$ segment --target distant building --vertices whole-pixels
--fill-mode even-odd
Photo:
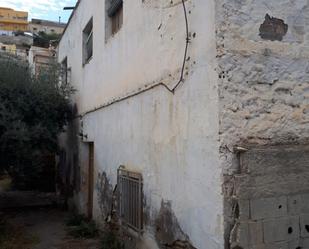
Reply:
[[[29,24],[29,30],[34,33],[37,34],[40,32],[44,32],[48,34],[52,34],[53,33],[58,34],[62,34],[64,29],[66,25],[65,23],[49,21],[47,20],[36,19],[32,19],[30,23]]]
[[[5,44],[0,42],[0,51],[2,52],[6,52],[12,54],[14,54],[15,55],[17,51],[16,45],[14,44]]]
[[[27,31],[28,29],[28,12],[21,11],[17,11],[13,10],[14,9],[0,7],[0,35],[12,35],[14,31],[15,32],[22,31]]]
[[[56,52],[52,47],[48,48],[44,48],[40,47],[32,46],[29,51],[28,60],[30,66],[31,66],[33,74],[36,75],[38,75],[42,69],[45,69],[50,66],[56,61],[55,58]]]

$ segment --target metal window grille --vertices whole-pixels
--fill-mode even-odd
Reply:
[[[119,168],[118,171],[117,177],[119,192],[119,214],[122,225],[128,227],[137,232],[141,234],[143,230],[143,195],[142,191],[143,187],[142,174],[130,171],[123,168]]]

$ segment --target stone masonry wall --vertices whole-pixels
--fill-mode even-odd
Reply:
[[[246,152],[240,154],[239,161],[239,173],[235,174],[225,194],[231,197],[226,215],[230,217],[231,224],[229,236],[228,237],[230,248],[271,249],[304,249],[309,248],[309,180],[309,173],[308,169],[309,161],[309,147],[301,145],[299,146],[274,146],[250,149]]]
[[[309,211],[308,204],[309,187],[307,183],[309,179],[308,149],[305,145],[309,143],[309,0],[217,0],[216,5],[216,22],[219,89],[220,155],[224,179],[223,190],[225,202],[225,234],[226,248],[248,248],[252,249],[279,248],[290,249],[308,248],[305,221]],[[293,207],[294,200],[300,200],[303,204],[296,201],[297,211]],[[244,159],[250,157],[249,161]]]

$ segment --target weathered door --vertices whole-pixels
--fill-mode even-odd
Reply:
[[[94,182],[94,143],[92,142],[90,143],[89,144],[89,153],[88,172],[88,211],[88,218],[91,219],[93,214],[93,200]]]

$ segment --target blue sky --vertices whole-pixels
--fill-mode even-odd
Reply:
[[[69,17],[71,13],[71,10],[64,11],[63,8],[65,6],[75,6],[77,0],[0,0],[0,7],[7,7],[12,8],[16,10],[28,11],[29,15],[29,21],[32,18],[46,19],[47,20],[58,21],[61,15],[61,22],[67,22]]]

